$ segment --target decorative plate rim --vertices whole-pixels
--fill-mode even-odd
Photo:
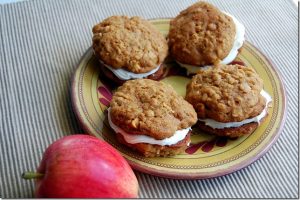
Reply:
[[[281,73],[275,66],[272,61],[261,52],[258,48],[248,41],[244,41],[251,45],[266,61],[271,68],[274,73],[279,81],[279,85],[280,95],[282,99],[282,110],[283,112],[280,116],[280,122],[279,126],[274,133],[270,139],[269,137],[269,142],[265,144],[259,149],[263,150],[259,152],[243,161],[229,167],[225,169],[221,169],[213,172],[200,172],[194,173],[190,172],[185,174],[180,174],[176,172],[162,170],[158,170],[151,168],[147,166],[142,166],[137,163],[130,160],[126,159],[133,169],[156,176],[160,177],[176,179],[205,179],[217,177],[229,174],[237,171],[250,165],[259,159],[269,151],[271,147],[275,144],[280,135],[285,124],[287,112],[286,113],[287,100],[286,91],[282,77]],[[81,128],[88,134],[92,135],[96,137],[91,130],[84,122],[83,116],[81,116],[80,111],[80,103],[79,106],[76,102],[76,84],[78,80],[76,80],[76,75],[81,63],[86,59],[86,57],[90,52],[91,46],[85,52],[78,63],[76,68],[73,73],[71,79],[70,93],[71,99],[71,104],[77,120],[79,123]],[[168,20],[172,18],[158,18],[156,19],[150,19],[153,20]],[[103,138],[97,138],[104,140]]]

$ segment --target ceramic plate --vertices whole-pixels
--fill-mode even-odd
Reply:
[[[254,67],[257,72],[264,81],[264,89],[271,95],[273,100],[268,112],[268,116],[258,128],[251,134],[235,139],[229,139],[206,134],[200,131],[196,128],[193,128],[191,139],[191,144],[185,152],[177,156],[166,158],[145,158],[136,152],[117,142],[115,134],[108,125],[106,114],[106,110],[116,86],[104,79],[99,68],[99,63],[95,57],[91,48],[87,50],[74,74],[72,82],[72,102],[74,110],[80,123],[85,131],[90,134],[103,139],[116,148],[128,161],[133,168],[140,171],[154,175],[171,178],[186,179],[196,179],[209,178],[224,175],[240,169],[250,164],[266,153],[271,146],[275,142],[279,135],[283,126],[285,117],[285,92],[278,73],[272,65],[261,52],[248,42],[245,42],[244,47],[234,62],[241,62],[248,66]],[[185,96],[185,87],[189,80],[179,68],[175,68],[176,64],[170,60],[165,63],[167,69],[165,72],[165,77],[162,81],[172,85],[179,94]],[[167,34],[169,27],[169,19],[150,20],[163,34]]]

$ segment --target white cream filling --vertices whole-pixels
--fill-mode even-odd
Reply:
[[[266,116],[267,112],[267,109],[268,105],[272,100],[271,96],[265,91],[263,89],[260,93],[266,100],[266,104],[264,109],[258,116],[248,119],[244,120],[240,122],[232,122],[224,123],[216,121],[212,119],[200,119],[198,120],[206,123],[204,124],[215,129],[220,129],[234,127],[239,127],[245,124],[251,123],[254,122],[260,123],[261,119],[262,119]]]
[[[113,73],[121,80],[122,80],[139,79],[144,78],[152,74],[153,74],[159,70],[160,66],[160,65],[150,71],[145,73],[141,73],[139,74],[135,73],[122,69],[115,69],[110,66],[106,64],[102,61],[100,60],[101,63]]]
[[[219,63],[224,64],[228,64],[232,62],[236,57],[238,53],[238,51],[242,46],[245,39],[244,37],[245,33],[245,29],[244,25],[239,22],[235,17],[228,13],[224,12],[222,12],[232,18],[236,28],[236,32],[234,40],[234,43],[232,48],[228,55]],[[187,69],[187,71],[188,75],[197,73],[200,69],[199,66],[192,65],[180,63],[181,62],[176,61],[180,66]],[[200,68],[202,69],[203,70],[211,66],[205,66]]]
[[[137,135],[129,134],[117,126],[112,122],[110,112],[110,108],[108,108],[108,121],[111,127],[116,133],[120,133],[124,138],[126,142],[131,144],[142,143],[154,144],[163,146],[168,145],[172,145],[177,143],[185,138],[188,133],[191,129],[191,127],[185,129],[179,130],[176,131],[172,137],[166,138],[162,140],[158,140],[149,136],[145,135]]]
[[[236,33],[233,46],[230,52],[221,62],[221,64],[228,64],[233,61],[236,57],[238,53],[238,51],[242,46],[245,39],[244,37],[245,33],[245,29],[244,25],[239,22],[234,16],[228,13],[224,12],[222,12],[232,18],[236,27]]]

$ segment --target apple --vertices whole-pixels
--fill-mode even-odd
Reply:
[[[136,198],[138,195],[138,181],[133,171],[125,159],[121,156],[119,152],[106,142],[92,136],[80,134],[82,135],[76,135],[66,136],[56,141],[46,149],[39,167],[36,173],[28,172],[23,174],[23,178],[27,179],[36,178],[36,197],[40,198],[44,197],[49,198]]]

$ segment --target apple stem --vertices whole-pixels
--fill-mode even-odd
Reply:
[[[45,175],[44,174],[35,172],[25,172],[22,174],[22,178],[27,180],[30,179],[36,179],[41,178]]]

